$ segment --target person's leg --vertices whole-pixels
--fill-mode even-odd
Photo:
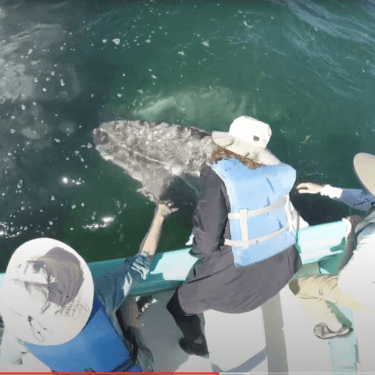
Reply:
[[[326,301],[331,302],[336,305],[347,307],[354,310],[365,310],[365,308],[358,303],[352,295],[348,294],[343,294],[339,289],[337,285],[337,276],[333,275],[316,275],[299,279],[290,281],[289,287],[296,296],[300,304],[305,308],[311,319],[322,322],[314,327],[314,334],[320,338],[328,338],[348,334],[352,329],[343,325],[338,321],[336,316],[331,310]]]
[[[338,322],[335,314],[331,310],[327,304],[327,300],[337,304],[337,276],[327,275],[315,275],[308,277],[301,277],[290,282],[289,286],[292,292],[296,295],[297,299],[307,312],[310,318],[316,321],[328,323],[334,323]]]
[[[190,348],[189,354],[205,355],[209,353],[208,352],[206,340],[203,332],[201,327],[201,323],[198,315],[186,314],[181,307],[179,302],[178,295],[178,290],[176,290],[171,299],[167,304],[167,308],[170,313],[173,317],[177,325],[183,334],[184,338],[183,345],[180,339],[180,345],[182,349],[188,352]],[[188,350],[186,346],[189,346]]]
[[[125,323],[128,326],[132,326],[137,328],[141,327],[139,322],[137,318],[138,312],[138,307],[135,299],[134,298],[130,298],[125,300],[121,309],[122,310]]]
[[[139,312],[137,303],[134,298],[129,298],[124,301],[121,307],[121,315],[123,318],[125,325],[123,326],[119,319],[119,322],[125,337],[126,335],[128,340],[132,341],[133,336],[135,338],[137,347],[139,349],[136,354],[137,358],[137,363],[139,363],[141,367],[144,371],[151,372],[153,371],[152,365],[153,363],[153,356],[150,350],[147,346],[145,342],[144,338],[141,332],[141,326],[137,317]]]

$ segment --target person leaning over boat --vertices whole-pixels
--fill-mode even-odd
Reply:
[[[346,242],[343,257],[339,266],[339,275],[319,275],[298,278],[290,283],[290,288],[313,320],[321,322],[314,327],[314,333],[318,338],[325,339],[346,335],[350,333],[352,329],[338,322],[336,315],[331,310],[327,302],[353,309],[354,323],[354,331],[358,340],[359,364],[357,370],[375,372],[375,331],[374,327],[375,309],[375,173],[375,156],[367,153],[359,153],[353,158],[354,170],[358,179],[365,190],[335,188],[329,185],[322,185],[308,182],[299,184],[297,188],[300,193],[315,194],[319,193],[329,197],[361,211],[367,211],[363,220],[358,216],[351,216],[344,219],[347,223]]]
[[[183,334],[179,342],[182,349],[189,354],[204,356],[208,353],[207,343],[201,328],[198,314],[211,309],[226,313],[243,313],[256,309],[280,291],[291,279],[301,266],[301,259],[294,247],[297,222],[301,227],[308,225],[298,215],[289,200],[289,194],[295,182],[296,172],[292,167],[279,161],[266,147],[271,137],[271,130],[269,125],[247,116],[241,116],[233,121],[228,132],[212,132],[212,139],[219,146],[211,155],[213,165],[202,170],[200,178],[203,188],[194,213],[193,224],[194,241],[190,253],[199,259],[195,266],[191,269],[184,284],[176,291],[167,305],[167,309],[172,315]]]
[[[130,342],[125,340],[116,317],[116,311],[125,300],[132,285],[141,279],[145,279],[147,275],[160,238],[163,221],[173,211],[168,204],[158,204],[155,210],[153,220],[136,256],[126,259],[124,263],[113,271],[106,273],[94,281],[87,264],[77,252],[67,245],[59,241],[47,238],[42,238],[29,241],[19,247],[12,256],[7,267],[3,286],[0,292],[0,313],[5,325],[5,329],[1,347],[0,370],[14,372],[29,370],[40,361],[55,372],[127,372],[152,371],[152,354],[142,342],[138,324],[134,323],[137,311],[127,308],[135,315],[124,317],[126,322],[131,326]]]

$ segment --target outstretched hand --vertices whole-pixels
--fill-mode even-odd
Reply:
[[[156,215],[163,218],[164,219],[168,217],[169,215],[178,210],[178,208],[174,207],[173,206],[173,202],[169,200],[165,200],[167,201],[159,201],[156,207],[155,212]]]
[[[300,194],[315,194],[320,193],[324,185],[316,184],[318,183],[306,182],[305,182],[298,184],[296,188]]]

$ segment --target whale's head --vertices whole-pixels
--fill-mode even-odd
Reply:
[[[96,145],[104,145],[108,143],[109,142],[109,138],[108,134],[104,131],[102,129],[98,128],[99,129],[95,129],[93,133],[94,137],[94,141]]]
[[[111,160],[113,156],[114,147],[114,143],[112,140],[113,137],[110,136],[111,133],[108,133],[107,129],[102,129],[104,128],[100,127],[93,130],[93,140],[95,144],[96,149],[104,159],[109,160]]]

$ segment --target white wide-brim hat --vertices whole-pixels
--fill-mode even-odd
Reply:
[[[266,148],[272,134],[271,129],[269,125],[253,118],[246,116],[241,116],[233,121],[228,132],[224,132],[212,131],[212,137],[213,141],[220,146],[232,152],[247,158],[251,159],[256,163],[268,165],[275,165],[280,163],[280,160]]]
[[[371,154],[365,153],[358,153],[354,158],[353,163],[355,172],[358,178],[363,186],[371,195],[375,197],[375,156]]]
[[[22,341],[38,345],[58,345],[68,342],[79,334],[86,324],[92,310],[94,294],[94,283],[90,269],[82,257],[71,247],[57,240],[46,238],[41,238],[29,241],[20,246],[13,254],[7,267],[3,285],[0,291],[0,314],[3,319],[6,329]],[[61,248],[74,256],[75,270],[82,269],[79,273],[81,281],[74,286],[76,295],[74,299],[62,307],[51,302],[44,312],[40,313],[40,307],[44,303],[35,297],[38,293],[30,292],[30,284],[39,283],[53,283],[58,286],[55,276],[45,277],[47,274],[43,268],[36,274],[32,269],[25,277],[22,270],[27,261],[34,261],[41,257],[46,256],[48,252],[55,248]],[[71,282],[71,278],[64,280],[65,284]],[[60,264],[58,258],[55,263]],[[57,276],[63,278],[65,274]],[[60,290],[56,293],[64,294]],[[50,286],[48,293],[52,290]]]

